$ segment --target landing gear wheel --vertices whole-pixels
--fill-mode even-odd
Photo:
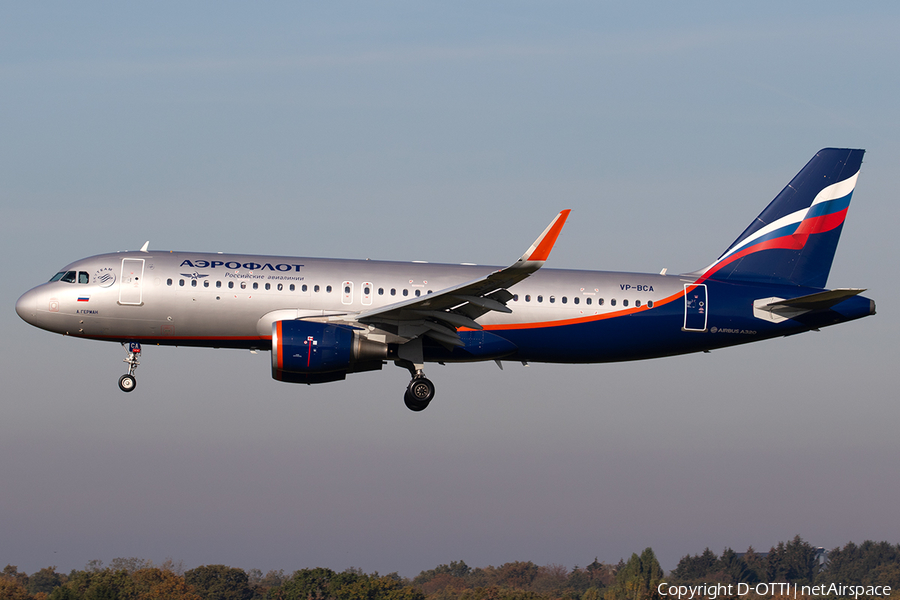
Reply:
[[[124,392],[130,392],[134,390],[136,386],[136,380],[134,376],[129,374],[125,374],[120,377],[118,383],[119,388]]]
[[[407,390],[411,398],[416,401],[427,403],[433,399],[435,392],[434,384],[428,379],[424,377],[418,377],[411,380]]]
[[[404,395],[404,402],[407,408],[412,411],[417,412],[424,410],[428,406],[429,402],[422,402],[418,401],[411,397],[411,396],[408,390]]]
[[[420,411],[425,409],[433,398],[435,393],[435,388],[433,383],[425,377],[416,377],[411,380],[404,396],[404,401],[409,409],[415,411]]]

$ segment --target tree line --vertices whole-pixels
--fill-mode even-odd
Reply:
[[[672,600],[659,594],[659,583],[684,585],[786,582],[802,585],[838,583],[850,585],[886,585],[900,591],[900,545],[869,541],[831,549],[823,560],[823,553],[799,537],[779,543],[767,552],[757,552],[751,547],[741,554],[727,547],[719,556],[708,548],[700,554],[683,556],[674,570],[665,574],[651,548],[612,565],[596,559],[586,566],[538,565],[532,562],[511,562],[498,566],[470,568],[464,561],[455,561],[427,570],[410,579],[391,574],[368,573],[352,568],[339,573],[326,568],[302,569],[287,575],[282,571],[245,570],[223,565],[207,565],[188,570],[173,560],[157,565],[145,559],[116,558],[107,565],[93,560],[83,569],[64,574],[49,566],[29,575],[8,564],[0,574],[0,600]]]

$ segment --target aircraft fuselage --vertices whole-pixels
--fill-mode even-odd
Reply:
[[[27,322],[52,332],[91,339],[150,344],[240,348],[270,350],[274,320],[321,318],[352,314],[424,295],[485,276],[500,267],[424,263],[173,252],[122,252],[91,257],[67,265],[61,273],[75,273],[75,282],[53,281],[30,290],[17,302],[17,311]],[[467,335],[495,337],[509,343],[492,350],[451,351],[437,344],[426,345],[425,359],[438,361],[501,359],[541,362],[588,363],[632,360],[701,351],[802,332],[872,314],[873,302],[860,296],[848,299],[827,314],[805,322],[794,320],[775,322],[754,308],[754,301],[767,298],[791,299],[822,290],[802,287],[705,281],[700,289],[706,295],[691,306],[691,291],[698,277],[544,268],[510,288],[509,314],[490,312],[479,319],[484,332],[470,331]]]

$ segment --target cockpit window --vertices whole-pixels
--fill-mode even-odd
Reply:
[[[59,272],[53,276],[49,282],[53,282],[58,281],[67,273],[65,272]]]
[[[59,281],[70,283],[75,283],[76,279],[76,271],[66,271],[63,275]]]
[[[86,272],[78,272],[78,283],[81,284],[88,284],[89,282],[89,274]]]

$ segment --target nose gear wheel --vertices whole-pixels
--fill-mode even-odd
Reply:
[[[136,386],[136,381],[135,377],[129,374],[125,374],[120,377],[118,383],[119,388],[124,392],[130,392],[134,390]]]
[[[128,366],[128,373],[120,377],[118,383],[119,389],[124,392],[130,392],[134,390],[136,386],[136,380],[134,373],[137,367],[140,363],[138,358],[141,352],[141,346],[139,342],[129,342],[126,350],[127,356],[123,360]],[[124,350],[127,343],[123,342],[122,345]]]

